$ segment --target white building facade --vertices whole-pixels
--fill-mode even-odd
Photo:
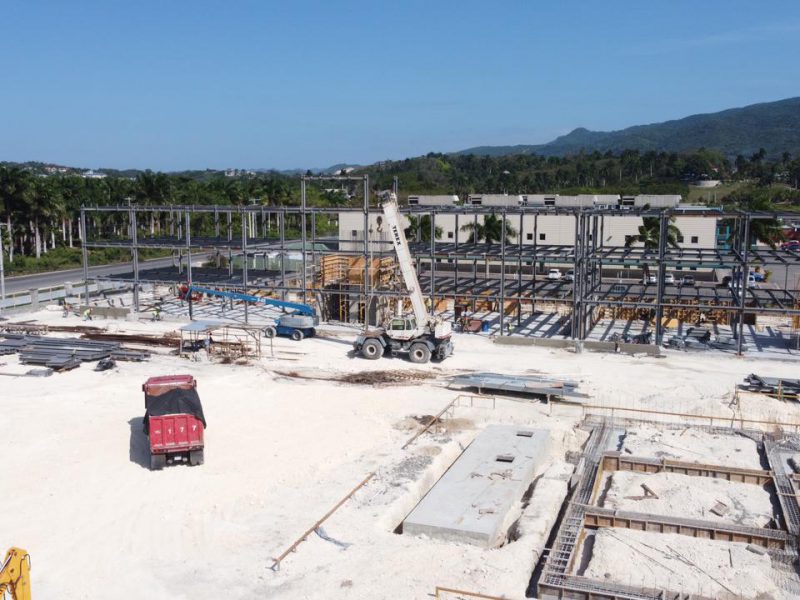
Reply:
[[[468,197],[462,212],[435,215],[435,227],[441,230],[438,243],[468,243],[471,233],[468,224],[483,224],[485,214],[474,214],[470,209],[534,207],[573,208],[612,208],[629,207],[677,208],[681,198],[676,195],[645,195],[626,197],[615,195],[585,195],[567,196],[542,194],[524,195],[476,194]],[[557,214],[509,214],[506,222],[517,233],[509,239],[514,244],[550,246],[571,246],[575,244],[576,218],[569,214]],[[676,216],[673,224],[682,232],[677,241],[683,249],[715,248],[717,218],[689,214]],[[643,219],[637,216],[609,215],[603,218],[600,245],[607,247],[624,247],[630,238],[637,236]],[[339,235],[344,250],[359,250],[363,248],[363,214],[356,212],[341,212],[339,216]],[[458,196],[412,196],[416,212],[411,216],[429,226],[430,218],[420,207],[429,206],[433,208],[457,206]],[[378,214],[370,214],[370,240],[389,242],[389,238],[380,229]],[[404,226],[408,227],[411,222],[408,215],[403,215]],[[632,246],[642,246],[637,240]]]

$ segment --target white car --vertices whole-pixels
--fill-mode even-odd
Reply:
[[[758,287],[755,277],[752,273],[748,275],[747,284],[747,289],[754,289]],[[729,289],[739,289],[741,286],[740,279],[735,279],[737,280],[729,282]]]
[[[574,270],[570,269],[564,276],[564,280],[568,282],[574,282]]]
[[[551,281],[557,281],[561,280],[562,276],[561,270],[557,269],[550,269],[547,274],[547,279]]]
[[[666,284],[670,284],[674,285],[675,283],[675,279],[674,274],[670,273],[666,273],[664,279],[664,283]]]
[[[654,274],[650,274],[646,276],[645,276],[643,280],[644,285],[651,284],[656,284],[657,282],[657,276]]]

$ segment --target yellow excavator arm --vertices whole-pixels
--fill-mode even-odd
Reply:
[[[0,598],[3,598],[6,591],[9,591],[13,600],[31,600],[30,575],[30,555],[24,550],[19,548],[12,547],[8,551],[0,569]]]

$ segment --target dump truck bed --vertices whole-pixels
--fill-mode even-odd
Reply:
[[[189,414],[172,414],[174,415],[152,416],[148,417],[149,421],[149,436],[151,453],[155,454],[164,453],[184,452],[204,448],[204,426],[200,420]]]
[[[197,383],[192,375],[170,375],[166,376],[151,377],[143,384],[142,389],[146,395],[157,396],[173,389],[183,389],[187,390],[196,388]]]

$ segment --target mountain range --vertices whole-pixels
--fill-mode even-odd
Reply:
[[[479,146],[453,153],[498,156],[517,154],[535,154],[547,156],[577,155],[580,151],[619,152],[626,150],[677,152],[693,151],[702,148],[717,150],[732,158],[739,154],[749,156],[764,148],[768,158],[778,158],[786,151],[797,157],[800,153],[800,96],[773,102],[755,104],[714,113],[692,115],[681,119],[630,127],[616,131],[593,131],[580,127],[545,144],[505,146]]]

